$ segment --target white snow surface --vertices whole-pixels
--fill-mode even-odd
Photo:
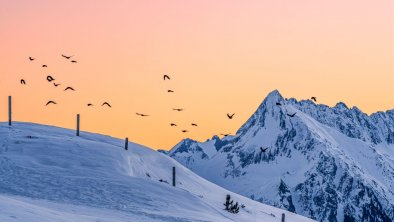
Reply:
[[[181,142],[168,152],[169,155],[203,177],[229,190],[260,201],[285,208],[282,203],[278,194],[278,186],[282,180],[286,183],[292,196],[295,212],[308,216],[314,215],[318,220],[328,221],[327,215],[319,215],[325,210],[338,213],[335,216],[338,221],[343,221],[343,210],[341,204],[345,203],[354,207],[356,213],[361,211],[356,199],[347,201],[348,197],[357,197],[358,188],[354,184],[350,189],[355,195],[347,194],[341,190],[337,193],[346,197],[339,196],[338,200],[342,199],[337,206],[330,207],[323,204],[312,206],[315,191],[329,184],[339,188],[343,182],[343,178],[353,178],[372,188],[388,214],[394,202],[394,143],[390,142],[394,133],[394,111],[380,112],[369,116],[363,113],[356,108],[349,109],[343,103],[339,103],[333,108],[308,101],[298,101],[294,99],[284,100],[278,91],[272,91],[256,111],[231,139],[227,137],[221,139],[216,136],[205,142],[200,142],[187,139]],[[319,185],[310,186],[310,191],[302,193],[297,187],[310,179],[315,174]],[[333,164],[326,166],[335,166],[332,175],[320,173],[327,169],[317,168],[328,161],[322,160],[322,156],[329,157],[333,160]],[[269,147],[268,151],[264,153],[260,152],[260,147]],[[327,176],[330,180],[325,182],[319,175]],[[297,114],[292,118],[286,114]],[[305,200],[306,196],[311,196],[310,200]]]
[[[15,122],[12,127],[0,122],[0,222],[15,221],[43,222],[56,221],[93,221],[97,222],[116,221],[212,221],[216,222],[227,221],[237,221],[248,222],[263,221],[268,222],[281,221],[282,212],[286,214],[286,221],[304,222],[313,220],[276,208],[262,204],[226,190],[200,177],[171,158],[163,154],[137,144],[129,143],[129,150],[124,150],[124,141],[119,139],[101,135],[84,132],[77,138],[73,130],[35,124]],[[245,205],[238,214],[227,213],[224,209],[225,194],[230,194],[233,200]],[[175,187],[171,186],[172,178],[172,167],[176,167],[177,178]],[[161,180],[169,182],[159,182]]]

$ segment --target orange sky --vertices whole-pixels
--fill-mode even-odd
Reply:
[[[332,105],[341,100],[351,106],[357,106],[367,113],[394,108],[393,84],[394,76],[394,0],[373,1],[347,0],[318,1],[314,0],[283,1],[261,0],[239,1],[228,0],[128,1],[79,1],[75,0],[59,1],[48,0],[14,1],[0,0],[0,105],[0,121],[7,121],[6,99],[9,94],[14,97],[14,118],[19,121],[26,121],[75,128],[75,113],[81,113],[82,129],[122,137],[155,148],[169,149],[186,136],[202,141],[219,133],[233,133],[246,121],[269,91],[278,89],[285,97],[308,98],[312,95],[318,96],[319,102]],[[71,85],[78,91],[65,93],[62,89],[53,87],[45,79],[47,74],[51,74],[64,86]],[[78,63],[72,64],[61,57],[61,53],[74,55]],[[107,100],[114,106],[111,110],[98,105]],[[44,106],[49,99],[57,101],[59,105],[48,107]],[[226,116],[226,112],[236,112],[234,119],[229,121]],[[173,80],[162,81],[163,73],[169,73]],[[150,114],[148,118],[139,118],[134,112]],[[19,83],[20,78],[26,79],[27,85],[22,87]],[[184,112],[173,112],[171,108],[185,108]],[[85,107],[88,101],[97,105],[92,108]],[[179,128],[170,128],[169,122],[177,123]],[[180,133],[181,129],[189,129],[189,134]],[[190,126],[191,121],[200,125],[196,128]],[[37,59],[32,62],[28,62],[29,55]],[[166,93],[167,89],[174,89],[174,94]],[[47,64],[49,68],[41,68],[41,64]]]

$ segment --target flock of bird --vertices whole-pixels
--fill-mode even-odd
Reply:
[[[61,85],[60,83],[56,83],[55,80],[56,80],[53,76],[49,75],[47,75],[46,79],[49,83],[53,83],[54,86],[57,87]],[[74,55],[70,56],[69,56],[62,54],[61,56],[72,63],[77,63],[77,61],[75,60],[70,60]],[[57,103],[56,101],[50,100],[45,104],[45,106],[52,105],[56,105]],[[66,91],[75,91],[74,87],[68,86],[63,90]],[[111,108],[112,107],[109,102],[104,102],[103,101],[102,106],[107,106]],[[26,85],[27,83],[25,79],[21,79],[19,84]],[[31,57],[29,57],[29,61],[31,62],[35,60],[35,58]],[[92,102],[87,104],[88,107],[93,106]],[[42,67],[44,68],[49,67],[45,64],[43,64]]]
[[[172,79],[171,78],[169,75],[166,74],[162,76],[164,81],[168,81]],[[185,110],[184,108],[172,108],[172,110],[177,112],[181,112]],[[136,113],[136,115],[143,117],[147,117],[151,115],[149,115],[140,113]],[[232,119],[235,114],[235,113],[231,114],[227,114],[228,119]],[[168,124],[172,127],[178,127],[178,125],[177,124],[172,122],[172,123]],[[193,127],[198,127],[198,124],[194,123],[189,124]],[[167,92],[170,93],[174,93],[175,91],[171,89],[168,89]],[[190,132],[186,129],[181,130],[182,133],[185,133]],[[220,134],[223,135],[227,136],[230,134]]]
[[[57,87],[61,85],[60,83],[56,83],[55,80],[56,80],[53,76],[49,75],[47,75],[46,79],[49,83],[53,83],[54,86]],[[62,54],[61,56],[65,59],[70,61],[72,63],[77,63],[77,61],[72,59],[71,58],[75,55],[69,56]],[[53,104],[51,105],[56,105],[57,103],[56,101],[50,100],[44,105],[47,106]],[[63,90],[66,91],[75,91],[74,87],[68,86]],[[235,113],[229,114],[231,113],[227,113],[227,119],[232,120],[235,114]],[[169,80],[171,80],[170,76],[166,74],[162,76],[164,81]],[[144,117],[149,117],[150,115],[145,114],[141,113],[136,113],[137,116]],[[112,107],[110,103],[106,102],[103,102],[101,106],[106,106],[110,108]],[[269,147],[265,148],[261,147],[260,148],[261,153],[265,153],[269,148]],[[173,108],[173,112],[174,111],[180,112],[185,110],[182,108]],[[20,82],[22,85],[26,85],[27,83],[25,79],[21,79]],[[295,117],[296,113],[296,112],[292,114],[286,113],[290,118]],[[172,127],[177,127],[178,125],[174,123],[170,123],[171,128]],[[227,133],[223,134],[224,133],[220,134],[225,137],[231,135]],[[167,92],[170,93],[174,93],[174,91],[168,88]],[[35,60],[36,59],[32,57],[28,57],[31,62]],[[199,126],[195,123],[191,123],[191,126],[195,127]],[[184,129],[180,132],[185,133],[189,132],[188,130]],[[311,99],[315,102],[317,101],[316,97],[311,97]],[[278,106],[282,106],[281,102],[276,102],[277,107]],[[87,103],[87,107],[93,106],[95,106],[91,103]],[[48,67],[45,63],[41,66],[44,68]]]

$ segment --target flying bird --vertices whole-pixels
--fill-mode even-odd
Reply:
[[[75,60],[71,60],[71,63],[77,63],[77,61]]]
[[[89,106],[93,106],[93,104],[89,103],[87,104],[88,108]]]
[[[229,134],[220,134],[224,136],[224,137],[229,136]]]
[[[67,89],[66,87],[64,91],[69,90],[75,91],[75,89],[71,87],[67,87]]]
[[[48,81],[50,82],[55,80],[52,76],[48,75],[47,78]]]
[[[198,125],[194,123],[191,123],[192,126],[196,126],[197,128]]]
[[[50,104],[57,104],[57,103],[53,101],[49,101],[46,103],[46,107],[47,106]]]
[[[61,56],[67,59],[69,59],[74,56],[67,56],[63,54]]]
[[[168,90],[167,92],[171,93],[175,92],[173,90]]]
[[[137,113],[135,114],[143,117],[148,116],[150,116],[145,114],[144,114]]]
[[[25,85],[26,83],[24,79],[21,79],[20,82],[21,84]]]
[[[178,126],[176,124],[172,123],[171,122],[170,126]]]
[[[177,108],[178,109],[173,108],[174,111],[178,111],[179,112],[184,110],[185,109],[181,109]]]
[[[295,113],[293,114],[286,114],[290,117],[293,117],[297,114]]]
[[[281,106],[282,104],[278,102],[276,104],[277,106]]]
[[[170,77],[168,75],[164,75],[163,78],[165,81],[166,79],[170,80]]]
[[[270,149],[268,147],[264,149],[263,147],[260,147],[261,152],[264,153],[265,153],[267,149]]]
[[[30,62],[31,61],[35,60],[35,58],[29,57]]]
[[[317,101],[316,97],[311,97],[311,101],[312,99],[315,103]]]
[[[107,105],[108,107],[112,107],[108,102],[104,102],[102,105],[102,106]]]
[[[62,84],[56,84],[55,82],[53,83],[56,88],[58,86]]]
[[[186,130],[182,130],[183,133],[189,132]]]
[[[230,119],[232,119],[235,114],[234,112],[231,116],[228,112],[227,114],[227,117]]]
[[[42,64],[42,67],[46,67],[48,66],[44,64],[43,66]]]

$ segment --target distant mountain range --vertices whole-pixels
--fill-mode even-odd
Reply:
[[[344,221],[348,222],[375,221],[389,222],[394,220],[394,110],[367,115],[356,107],[349,108],[342,102],[333,107],[319,104],[309,100],[284,99],[278,91],[273,91],[265,99],[248,121],[237,131],[236,135],[222,138],[215,136],[211,139],[201,143],[190,139],[183,140],[166,154],[201,176],[225,188],[264,203],[272,205],[321,221]],[[288,114],[296,114],[291,118]]]

